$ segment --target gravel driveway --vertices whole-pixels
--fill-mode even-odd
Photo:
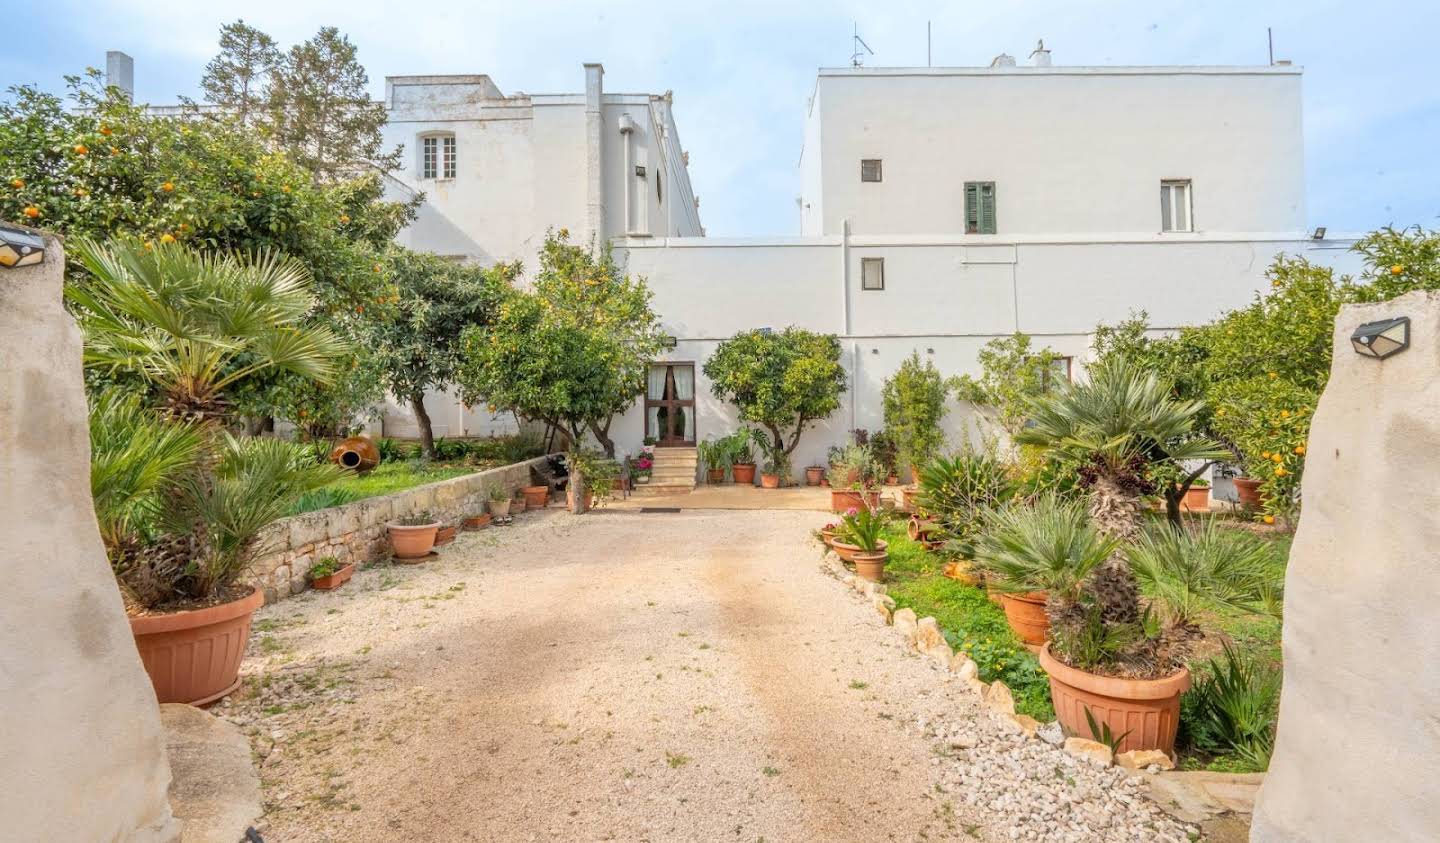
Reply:
[[[869,606],[820,572],[809,532],[827,519],[817,512],[698,511],[654,514],[601,511],[579,518],[555,511],[521,515],[514,526],[462,534],[439,558],[417,567],[379,565],[361,572],[337,593],[310,592],[261,610],[245,667],[248,689],[215,710],[249,730],[260,762],[267,813],[260,828],[268,841],[838,841],[1016,839],[1185,839],[1116,771],[1090,771],[1059,751],[1003,732],[976,704],[973,694],[942,678],[927,661],[903,652],[899,640]]]

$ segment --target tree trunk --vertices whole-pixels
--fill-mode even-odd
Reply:
[[[1167,523],[1176,530],[1183,529],[1183,524],[1181,514],[1180,503],[1188,490],[1190,484],[1186,484],[1178,488],[1172,484],[1165,488],[1164,493]]]
[[[571,513],[582,514],[588,510],[588,504],[585,484],[583,476],[578,472],[574,470],[573,460],[569,477],[568,492]]]
[[[420,436],[422,455],[428,459],[435,459],[434,437],[430,418],[424,406],[423,395],[411,398],[411,404],[415,415]]]
[[[1106,535],[1126,542],[1139,535],[1143,506],[1140,496],[1124,487],[1113,478],[1101,475],[1091,489],[1090,514],[1095,526]],[[1138,587],[1122,546],[1093,574],[1093,591],[1105,621],[1120,623],[1132,623],[1140,617]]]
[[[613,441],[608,435],[608,431],[610,426],[610,422],[608,419],[603,427],[594,422],[589,423],[590,430],[602,448],[607,458],[614,459],[615,455],[615,446]]]

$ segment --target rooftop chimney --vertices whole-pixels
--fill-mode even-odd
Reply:
[[[129,98],[133,99],[134,93],[134,62],[132,57],[122,51],[106,51],[106,84],[118,88]]]
[[[1033,62],[1033,66],[1038,67],[1051,67],[1051,52],[1044,47],[1043,39],[1038,39],[1036,49],[1029,55]]]
[[[1016,63],[1014,58],[1008,54],[1002,53],[994,58],[990,65],[991,68],[1010,67],[1015,67]]]

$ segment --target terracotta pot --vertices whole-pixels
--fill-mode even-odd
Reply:
[[[1123,679],[1096,675],[1070,667],[1051,656],[1047,645],[1039,653],[1040,664],[1049,676],[1052,699],[1059,722],[1069,735],[1093,738],[1085,715],[1087,708],[1097,724],[1106,723],[1115,736],[1125,735],[1116,752],[1157,748],[1174,758],[1174,745],[1179,717],[1180,697],[1191,685],[1191,675],[1186,667],[1168,677],[1152,680]]]
[[[263,592],[256,588],[247,597],[213,607],[153,616],[133,617],[129,619],[136,645],[160,703],[186,703],[199,706],[214,702],[236,689],[241,682],[238,675],[254,613],[264,602]]]
[[[832,547],[835,530],[822,528],[820,532],[823,544],[828,548]]]
[[[751,485],[754,481],[756,470],[755,464],[737,463],[732,466],[732,476],[735,484]]]
[[[1246,477],[1238,477],[1233,480],[1241,506],[1246,509],[1255,510],[1262,508],[1262,500],[1258,491],[1261,481]]]
[[[707,482],[710,484],[723,484],[726,472],[724,468],[709,468],[707,471]]]
[[[1210,508],[1210,487],[1196,487],[1192,486],[1186,492],[1182,501],[1183,509],[1194,512],[1208,512]]]
[[[438,528],[435,537],[434,546],[442,546],[450,543],[454,541],[458,531],[455,526],[443,526]]]
[[[468,517],[463,520],[463,527],[468,530],[477,530],[482,529],[490,524],[492,517],[491,513],[484,513],[479,515]]]
[[[376,444],[368,436],[358,435],[343,439],[330,453],[329,460],[338,466],[364,474],[376,467],[380,461],[380,455]]]
[[[935,532],[939,525],[934,520],[923,520],[917,515],[910,518],[907,524],[907,534],[912,540],[919,541],[926,541],[932,533]]]
[[[828,478],[822,477],[819,484],[822,487],[828,488],[830,485]]]
[[[330,575],[313,578],[310,582],[311,587],[317,590],[332,590],[338,588],[351,578],[354,571],[353,563],[344,566]]]
[[[776,474],[761,473],[761,487],[767,489],[777,489],[780,485],[780,476]]]
[[[881,582],[884,578],[884,571],[888,556],[887,552],[882,550],[875,552],[859,552],[852,555],[855,566],[856,575],[864,579],[875,582]]]
[[[525,498],[527,508],[532,509],[547,508],[550,496],[550,490],[549,486],[543,485],[526,487],[521,490]]]
[[[1044,592],[1020,593],[1016,594],[999,592],[1000,603],[1005,612],[1007,620],[1011,628],[1022,641],[1028,644],[1044,644],[1048,638],[1049,621],[1045,611],[1046,596]]]
[[[831,546],[843,562],[852,563],[855,561],[854,557],[858,554],[863,552],[859,546],[845,542],[841,540],[832,538]],[[888,543],[883,540],[879,540],[876,553],[884,554],[888,547]]]
[[[841,490],[832,488],[830,493],[831,497],[831,509],[836,512],[844,512],[849,509],[859,510],[868,504],[871,509],[878,509],[880,501],[880,492],[876,490],[867,490],[863,492],[859,490],[845,489]]]
[[[612,490],[617,491],[627,491],[628,482],[625,478],[617,477],[612,482]]]
[[[846,478],[846,486],[852,486],[860,481],[860,471],[857,469],[851,469],[847,471]]]
[[[918,494],[918,489],[911,487],[905,487],[901,493],[902,501],[901,508],[916,515],[920,514],[916,501]]]
[[[509,515],[511,506],[511,500],[507,498],[502,500],[491,500],[487,501],[487,506],[490,516],[497,518],[502,518]]]
[[[911,465],[910,467],[911,483],[917,486],[921,483],[921,470],[919,466]]]
[[[527,500],[523,495],[511,499],[511,503],[510,510],[511,514],[523,513],[529,508]]]
[[[416,559],[425,557],[433,548],[440,525],[437,522],[425,525],[411,526],[391,523],[387,526],[394,550],[394,555],[402,559]]]
[[[824,480],[825,468],[821,466],[810,466],[805,469],[806,482],[808,486],[820,486]]]

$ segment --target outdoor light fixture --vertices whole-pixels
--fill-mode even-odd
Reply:
[[[0,225],[0,267],[15,268],[39,264],[44,261],[44,242],[41,237],[10,226]]]
[[[1361,324],[1351,336],[1352,345],[1358,354],[1376,359],[1384,359],[1409,348],[1410,320],[1408,316]]]
[[[1325,239],[1327,229],[1323,226],[1318,227],[1316,227],[1312,235],[1312,239],[1317,241]]]

